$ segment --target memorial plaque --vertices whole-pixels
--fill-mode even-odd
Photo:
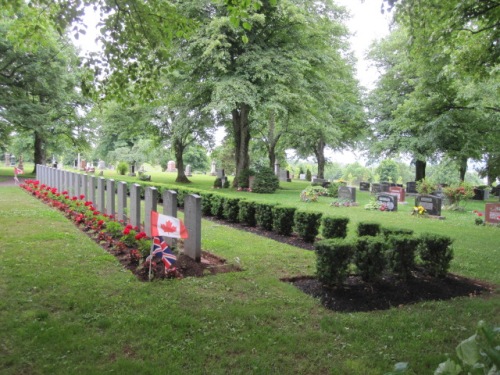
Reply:
[[[354,188],[344,186],[340,186],[338,190],[338,199],[353,202],[357,201],[356,200],[356,189]]]
[[[500,203],[489,203],[485,205],[485,221],[488,223],[492,223],[496,224],[500,223]]]
[[[401,203],[405,202],[405,191],[403,188],[396,186],[391,186],[389,190],[389,193],[398,197],[398,202]]]
[[[361,191],[370,191],[370,183],[366,182],[360,182],[359,189]]]
[[[415,200],[415,206],[420,206],[424,207],[429,215],[441,216],[442,199],[440,197],[432,195],[418,195]]]
[[[387,212],[388,211],[397,211],[398,205],[398,199],[396,195],[382,193],[377,195],[377,202],[385,206]]]

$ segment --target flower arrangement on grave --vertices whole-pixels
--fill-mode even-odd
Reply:
[[[427,216],[427,211],[423,206],[419,205],[420,206],[414,206],[412,211],[412,215],[419,217],[422,217]]]
[[[300,197],[301,201],[306,202],[317,202],[320,196],[327,196],[328,194],[328,190],[320,186],[309,186],[300,193]]]
[[[476,215],[475,222],[476,225],[484,225],[484,221],[482,217],[483,217],[483,213],[476,210],[475,210],[472,212]]]
[[[330,206],[337,207],[354,207],[360,205],[356,202],[351,201],[353,200],[341,199],[336,199],[338,200],[334,200],[330,205]]]
[[[369,203],[364,206],[364,209],[369,210],[379,210],[381,206],[381,203],[376,200],[373,198],[372,198]]]
[[[383,203],[381,204],[380,205],[379,210],[382,211],[389,211],[389,207],[384,203]]]
[[[419,194],[429,195],[433,193],[433,192],[437,190],[437,185],[433,183],[430,182],[424,178],[416,183],[416,189]]]
[[[447,199],[449,204],[448,209],[453,210],[463,210],[463,205],[470,199],[474,196],[474,192],[473,187],[469,184],[463,182],[458,185],[447,187],[442,190]]]

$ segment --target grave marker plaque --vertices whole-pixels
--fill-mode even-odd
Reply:
[[[440,197],[432,195],[418,195],[415,200],[415,206],[420,206],[424,207],[429,215],[441,216],[441,212],[442,200]]]
[[[361,191],[370,191],[370,183],[366,182],[360,182],[359,189]]]
[[[485,205],[485,221],[488,223],[492,223],[496,224],[500,223],[500,203],[489,203]]]
[[[356,200],[356,188],[353,188],[345,186],[340,186],[338,190],[338,198],[342,200],[350,201],[351,202],[355,202]]]
[[[377,195],[377,202],[386,206],[386,211],[397,211],[398,205],[398,199],[396,195],[382,193]]]

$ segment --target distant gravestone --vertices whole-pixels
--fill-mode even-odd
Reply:
[[[397,211],[398,205],[398,200],[397,196],[391,194],[381,193],[377,195],[377,202],[385,206],[387,212],[388,211]]]
[[[104,170],[106,166],[104,161],[102,160],[101,159],[98,163],[98,169],[100,170]]]
[[[424,207],[429,215],[441,216],[442,199],[440,197],[433,195],[418,195],[415,200],[415,206],[420,206]]]
[[[185,175],[189,177],[192,176],[191,169],[191,165],[188,164],[186,167],[185,171]]]
[[[175,161],[170,160],[169,162],[168,160],[167,167],[167,172],[176,172],[177,170],[176,171],[176,166]]]
[[[472,199],[475,200],[484,200],[489,199],[489,190],[483,189],[474,188],[474,195]]]
[[[405,200],[405,191],[402,187],[396,186],[391,186],[389,189],[389,193],[398,197],[398,202],[401,203],[406,203]]]
[[[416,182],[414,181],[410,182],[407,182],[406,185],[406,192],[409,194],[417,194],[416,186]]]
[[[136,176],[135,169],[135,164],[133,163],[132,162],[129,166],[129,176]]]
[[[360,182],[359,189],[361,191],[370,191],[370,183],[366,182]]]
[[[279,173],[279,180],[282,181],[291,182],[290,176],[289,175],[289,171],[287,170],[281,170],[280,168]]]
[[[221,178],[221,179],[225,177],[225,174],[224,169],[218,169],[217,168],[216,173],[217,178]]]
[[[213,161],[212,160],[211,167],[210,175],[215,176],[216,174],[216,163],[217,162]]]
[[[319,178],[315,177],[313,177],[311,182],[314,184],[318,184],[322,185],[322,184],[327,181],[324,179]]]
[[[500,223],[500,203],[489,203],[485,205],[485,221],[488,223],[492,223],[496,224]]]
[[[391,185],[389,182],[381,182],[380,185],[381,192],[389,192],[389,189]]]
[[[356,188],[344,186],[340,186],[338,190],[338,197],[340,200],[344,200],[352,202],[356,202]]]
[[[249,188],[252,189],[253,189],[254,182],[255,180],[255,176],[249,176]]]
[[[382,192],[381,188],[381,184],[379,183],[372,183],[371,189],[371,193],[373,194],[377,194]]]
[[[5,153],[5,166],[10,166],[10,155],[9,153]]]
[[[303,174],[299,174],[299,179],[301,180],[305,180],[306,179],[306,175],[302,173]]]

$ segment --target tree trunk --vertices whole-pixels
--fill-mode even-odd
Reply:
[[[422,180],[425,179],[426,161],[421,160],[417,159],[415,163],[416,168],[416,172],[415,181],[417,181],[417,182]]]
[[[235,177],[233,181],[233,187],[237,187],[239,175],[244,169],[248,169],[250,164],[249,152],[250,130],[249,118],[250,108],[247,104],[240,104],[240,108],[232,110],[232,115],[233,133],[235,144]]]
[[[183,160],[183,156],[184,146],[182,142],[182,140],[177,139],[173,142],[176,161],[177,171],[177,177],[175,181],[175,182],[182,183],[191,183],[191,182],[187,177],[185,174]]]
[[[46,161],[45,148],[44,140],[42,136],[39,132],[35,130],[34,133],[34,164],[35,164],[33,173],[36,173],[36,168],[37,164],[44,165],[45,165]]]
[[[467,162],[468,158],[466,157],[462,157],[461,159],[460,157],[459,164],[460,180],[462,183],[465,179],[465,175],[467,170]]]
[[[326,162],[326,160],[324,154],[325,142],[322,140],[320,140],[317,145],[315,152],[317,160],[318,169],[318,173],[317,177],[321,179],[324,179],[324,170]]]

